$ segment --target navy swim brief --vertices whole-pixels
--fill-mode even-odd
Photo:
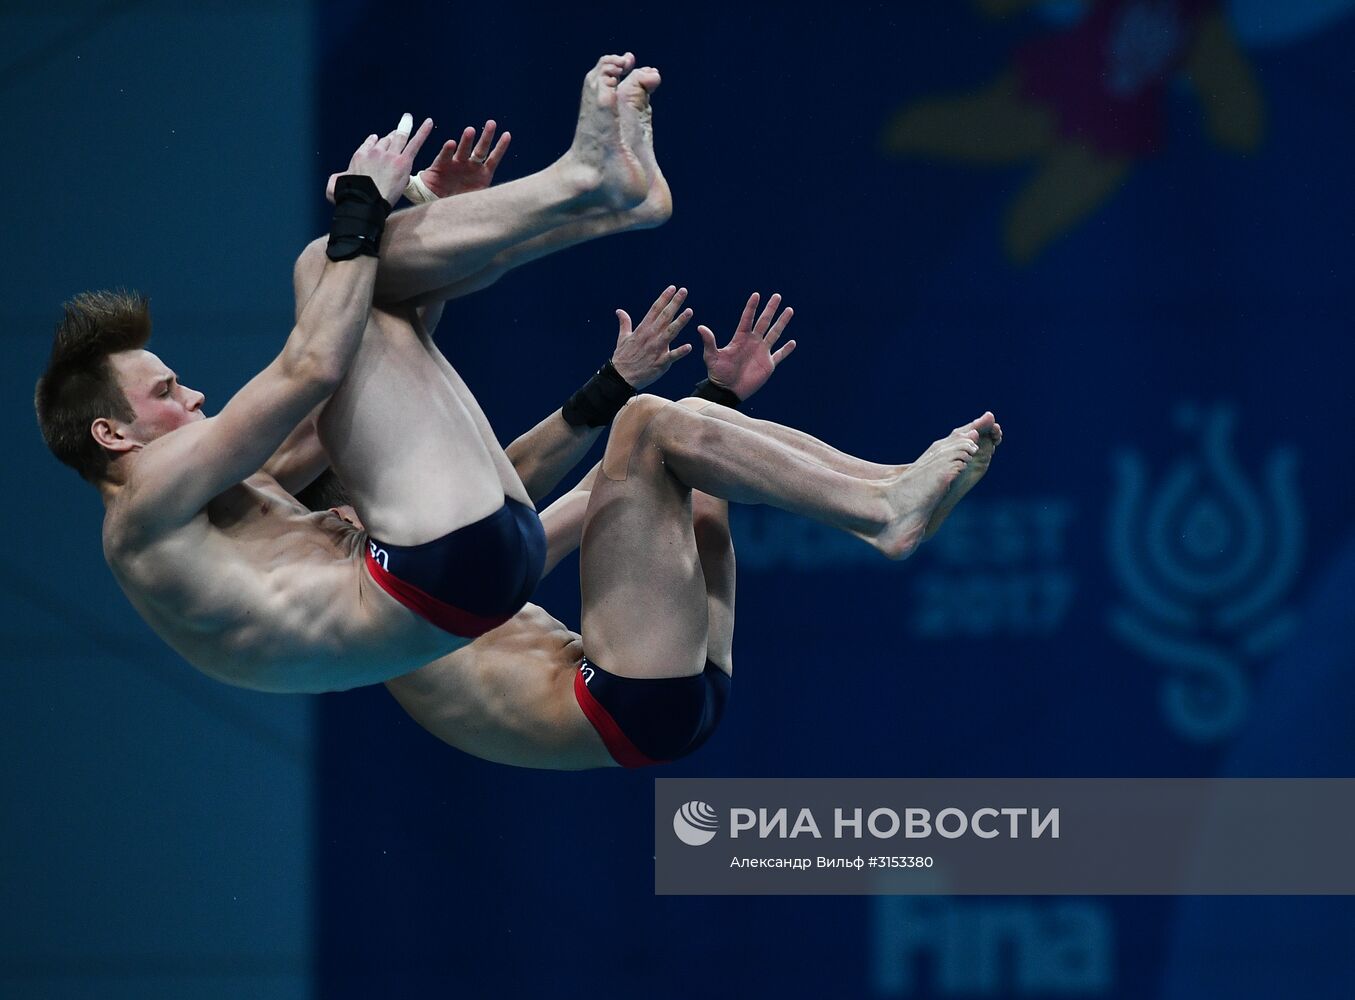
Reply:
[[[543,528],[534,508],[507,497],[503,507],[489,516],[428,543],[415,546],[396,546],[369,537],[365,561],[369,574],[390,596],[430,623],[457,636],[475,638],[505,623],[528,602],[540,578],[545,561],[546,542]]]
[[[581,708],[618,764],[632,768],[669,762],[690,754],[703,745],[720,722],[727,702],[731,683],[731,677],[708,659],[702,674],[667,678],[633,678],[614,675],[585,658],[575,676],[574,693]]]

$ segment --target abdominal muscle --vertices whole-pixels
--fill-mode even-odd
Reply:
[[[165,641],[204,673],[234,685],[279,692],[322,692],[378,683],[454,650],[465,642],[427,623],[390,597],[369,576],[362,561],[367,535],[332,512],[310,513],[267,477],[255,477],[216,498],[192,524],[126,558],[109,557],[110,566],[134,606]]]
[[[573,693],[574,678],[583,655],[581,638],[540,608],[529,604],[506,624],[482,636],[468,646],[401,677],[386,682],[387,688],[413,719],[443,742],[480,758],[504,764],[565,771],[616,765],[579,707]]]

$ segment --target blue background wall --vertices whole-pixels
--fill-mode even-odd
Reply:
[[[1008,433],[991,475],[932,544],[903,565],[881,564],[866,548],[761,508],[735,514],[740,580],[736,694],[721,732],[666,775],[1350,775],[1352,573],[1350,390],[1350,52],[1355,26],[1339,2],[1255,3],[1221,6],[1262,101],[1246,152],[1215,141],[1216,109],[1242,100],[1167,68],[1145,118],[1163,137],[1153,153],[1131,157],[1119,186],[1023,264],[1006,250],[1008,220],[1041,163],[967,164],[889,149],[888,124],[918,101],[985,88],[1089,12],[1076,3],[1039,4],[1000,18],[968,4],[770,11],[721,5],[560,7],[327,4],[311,24],[259,4],[189,29],[152,4],[109,66],[60,105],[75,137],[99,134],[105,172],[94,186],[71,166],[78,140],[50,166],[5,260],[22,363],[7,376],[6,405],[20,424],[59,298],[87,285],[136,282],[156,296],[159,348],[218,400],[260,366],[286,330],[289,255],[325,218],[318,187],[361,138],[407,110],[435,117],[442,137],[492,116],[515,135],[502,180],[540,169],[568,145],[581,76],[600,52],[632,49],[665,74],[655,103],[658,152],[677,204],[667,227],[575,248],[449,307],[438,336],[506,441],[559,403],[611,350],[614,307],[642,311],[667,282],[687,284],[699,318],[727,335],[749,290],[781,291],[796,311],[797,354],[752,407],[868,457],[904,461],[953,425],[993,408]],[[1350,996],[1355,972],[1346,956],[1355,909],[1347,900],[983,899],[671,899],[652,896],[651,773],[539,774],[460,757],[419,730],[380,688],[309,700],[241,696],[195,677],[137,623],[96,558],[97,506],[25,430],[17,470],[44,499],[11,515],[60,558],[17,578],[3,714],[12,767],[3,791],[7,979],[25,995],[109,995],[69,976],[76,958],[135,979],[129,995],[183,995],[149,969],[173,941],[200,970],[246,968],[220,941],[239,940],[281,996],[304,990],[308,962],[316,995],[686,996],[695,991],[763,996]],[[190,724],[197,707],[132,710],[170,682],[288,735],[286,765]],[[1097,36],[1134,66],[1153,66],[1174,22],[1188,41],[1207,5],[1165,2],[1131,7],[1162,29]],[[55,76],[0,93],[20,136],[50,132]],[[121,106],[100,85],[159,59],[173,67]],[[577,624],[573,563],[542,585],[539,603]],[[141,140],[176,101],[198,138]],[[149,224],[129,213],[121,186],[141,177],[154,212]],[[225,870],[253,878],[246,908],[207,877]],[[228,249],[206,258],[190,249],[229,215]],[[180,861],[168,842],[198,844],[229,817],[235,832]],[[692,359],[654,388],[678,396],[701,374]],[[111,237],[131,220],[152,227],[132,246]],[[122,937],[70,932],[75,924],[123,927]],[[158,775],[153,807],[130,793]],[[138,894],[148,871],[176,887]]]
[[[140,622],[101,559],[98,495],[45,451],[32,413],[33,385],[46,360],[61,301],[82,289],[126,285],[150,294],[156,331],[153,347],[216,407],[275,354],[291,324],[291,261],[309,236],[314,158],[311,10],[301,3],[6,4],[0,11],[0,106],[8,136],[0,177],[11,196],[0,223],[3,333],[12,358],[0,370],[5,421],[15,429],[4,478],[3,516],[13,555],[0,625],[0,905],[0,996],[22,998],[291,998],[309,996],[311,974],[311,703],[228,688],[193,671]]]

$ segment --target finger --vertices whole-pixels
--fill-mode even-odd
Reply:
[[[446,164],[454,154],[455,148],[455,140],[447,140],[438,150],[429,166],[434,169],[445,168]]]
[[[752,325],[754,315],[760,298],[759,293],[755,292],[750,296],[741,316],[739,323],[736,329],[736,333],[750,330]]]
[[[495,120],[487,120],[472,153],[472,158],[483,162],[487,160],[490,151],[497,126]]]
[[[381,142],[385,144],[384,148],[390,148],[398,152],[404,148],[404,144],[408,142],[409,136],[413,129],[412,122],[412,115],[408,113],[403,113],[399,122],[394,130],[383,137]]]
[[[666,306],[671,297],[676,294],[677,290],[676,286],[669,285],[659,296],[650,307],[642,321],[642,326],[655,322],[662,311]]]
[[[790,340],[778,350],[771,355],[771,360],[774,368],[777,366],[794,351],[796,344],[796,340]]]
[[[403,156],[412,162],[433,130],[434,124],[432,118],[426,118],[420,126],[418,130],[403,149]]]
[[[469,159],[475,135],[475,128],[468,126],[464,128],[456,147],[455,156],[456,162],[464,162]]]
[[[667,339],[670,343],[685,327],[694,314],[691,309],[685,309],[682,313],[677,316],[669,325],[667,329]]]
[[[769,350],[774,346],[781,336],[786,326],[794,314],[793,308],[787,307],[781,314],[765,337],[764,343]]]
[[[667,364],[671,365],[674,362],[689,354],[693,348],[693,344],[684,344],[668,352],[667,357]]]
[[[698,333],[703,343],[704,357],[709,361],[714,359],[718,352],[718,346],[715,335],[712,330],[704,325],[698,325]]]
[[[379,142],[379,137],[375,134],[369,134],[360,145],[350,160],[350,170],[359,156],[376,148]]]
[[[340,175],[336,173],[330,175],[327,182],[325,194],[327,200],[333,204],[335,200],[334,192],[337,179]]]
[[[628,336],[632,333],[632,321],[628,314],[623,309],[617,309],[616,313],[619,323],[619,330],[618,339]]]
[[[767,302],[766,306],[755,324],[753,332],[760,337],[765,336],[775,314],[781,303],[781,297],[779,293],[774,293]]]
[[[672,322],[674,316],[681,307],[686,298],[688,293],[686,288],[679,288],[669,301],[660,314],[660,323],[667,324]]]
[[[491,171],[495,170],[507,151],[511,140],[511,132],[504,132],[486,160],[486,165]]]

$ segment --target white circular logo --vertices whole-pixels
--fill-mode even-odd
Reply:
[[[679,808],[674,814],[673,826],[676,836],[685,844],[692,846],[704,845],[714,838],[718,827],[718,817],[716,811],[709,804],[699,801],[690,801]]]

